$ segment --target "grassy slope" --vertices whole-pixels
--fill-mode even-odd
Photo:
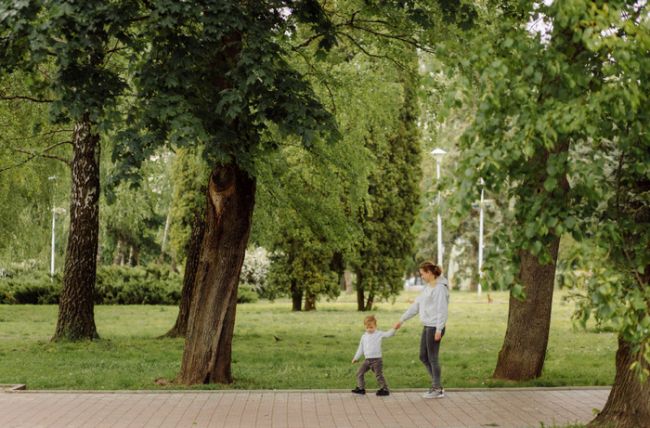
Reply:
[[[158,306],[96,306],[96,322],[102,340],[82,343],[52,343],[48,341],[55,328],[57,306],[0,306],[0,383],[26,383],[30,389],[145,389],[161,388],[153,382],[158,378],[172,379],[178,371],[183,348],[183,339],[155,339],[173,324],[178,308]],[[308,313],[291,313],[289,301],[263,302],[238,306],[233,355],[233,372],[237,382],[229,387],[258,389],[349,388],[354,386],[354,376],[357,366],[350,363],[363,330],[363,314],[355,312],[354,296],[343,296],[336,302],[318,302],[319,311]],[[506,382],[490,380],[506,327],[508,306],[506,293],[491,293],[494,299],[492,305],[470,293],[453,292],[447,331],[441,350],[444,387],[470,387],[505,386]],[[556,295],[547,357],[543,377],[531,382],[506,384],[514,386],[602,385],[611,383],[614,375],[615,334],[574,329],[570,320],[573,304],[563,302],[560,295]],[[426,387],[426,373],[418,359],[420,324],[414,317],[395,336],[385,340],[383,345],[385,376],[391,388]],[[416,294],[403,293],[394,304],[380,303],[375,313],[382,331],[391,327]],[[376,384],[370,372],[367,376],[368,387],[374,388]],[[220,388],[214,385],[203,388]]]

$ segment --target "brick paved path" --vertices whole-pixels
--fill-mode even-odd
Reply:
[[[115,392],[4,392],[0,392],[0,427],[205,427],[371,427],[522,427],[561,426],[578,422],[585,423],[593,418],[593,408],[601,409],[609,393],[608,389],[552,389],[537,389],[448,390],[446,398],[433,400],[420,398],[422,391],[394,391],[390,397],[356,396],[348,392],[334,391],[277,391]]]

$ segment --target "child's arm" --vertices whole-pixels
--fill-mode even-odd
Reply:
[[[363,337],[362,337],[359,343],[359,345],[354,357],[353,356],[352,363],[356,363],[359,360],[363,353]]]
[[[391,329],[385,332],[382,332],[382,338],[386,338],[394,336],[396,332],[396,329],[394,328]]]

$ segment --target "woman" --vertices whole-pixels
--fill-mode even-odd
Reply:
[[[401,317],[399,322],[393,327],[398,330],[404,322],[418,314],[424,327],[422,332],[420,346],[420,359],[425,366],[431,378],[431,387],[428,392],[423,395],[424,398],[444,398],[444,390],[441,383],[441,370],[439,362],[439,353],[441,340],[444,335],[448,314],[449,293],[447,280],[443,277],[440,267],[430,262],[425,262],[420,265],[419,270],[421,277],[428,284],[414,302]]]

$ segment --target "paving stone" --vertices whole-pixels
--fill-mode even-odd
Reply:
[[[425,399],[420,396],[424,391],[393,391],[389,397],[377,397],[373,394],[362,396],[340,391],[218,391],[167,392],[139,391],[107,392],[43,391],[0,391],[0,427],[4,428],[151,427],[173,428],[196,427],[256,428],[261,427],[296,428],[425,427],[485,427],[518,428],[586,423],[593,418],[593,409],[602,409],[610,392],[607,388],[532,388],[526,389],[450,390],[443,399]]]

